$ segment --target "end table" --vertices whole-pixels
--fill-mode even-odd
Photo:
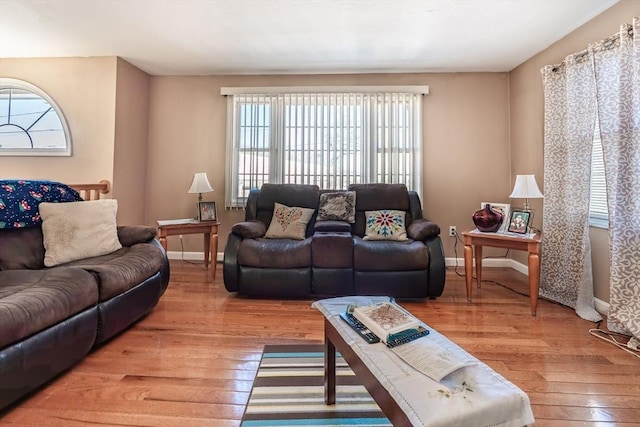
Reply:
[[[166,252],[167,248],[167,237],[174,235],[197,234],[204,234],[204,263],[205,269],[209,269],[209,260],[211,260],[213,274],[212,274],[214,281],[216,276],[216,259],[218,248],[218,227],[221,223],[214,221],[203,221],[184,219],[179,220],[172,220],[158,221],[158,232],[159,240]]]
[[[533,237],[523,236],[514,236],[502,233],[496,233],[480,232],[477,230],[467,232],[463,232],[464,242],[464,257],[467,300],[471,303],[473,267],[472,269],[473,257],[472,245],[475,249],[475,255],[477,286],[479,289],[481,283],[482,261],[482,246],[488,246],[501,248],[527,251],[529,253],[528,260],[528,267],[530,294],[531,315],[536,316],[538,300],[540,273],[540,250],[542,238],[542,233],[537,233]]]

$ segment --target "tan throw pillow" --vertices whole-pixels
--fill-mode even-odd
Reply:
[[[116,219],[117,209],[117,201],[113,199],[102,200],[59,203],[40,203],[39,209],[42,220],[42,228],[45,251],[44,265],[49,267],[68,262],[86,258],[108,254],[123,247],[118,239]]]
[[[397,210],[381,210],[377,211],[365,211],[366,221],[366,228],[364,240],[382,240],[405,241],[407,238],[405,223],[405,212]]]
[[[305,239],[306,227],[314,212],[314,209],[295,207],[290,207],[275,202],[272,220],[264,238],[286,238],[300,240]]]

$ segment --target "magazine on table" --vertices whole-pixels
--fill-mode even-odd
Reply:
[[[373,305],[349,307],[347,311],[351,314],[382,340],[396,355],[418,371],[438,382],[448,375],[468,365],[453,353],[430,339],[428,330],[422,326],[419,320],[400,306],[392,302],[382,302]]]

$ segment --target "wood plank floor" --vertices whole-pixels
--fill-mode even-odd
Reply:
[[[134,326],[92,353],[79,364],[0,416],[0,425],[50,426],[239,426],[264,345],[283,343],[322,343],[322,316],[310,307],[310,300],[252,300],[226,293],[220,277],[212,284],[201,266],[172,260],[172,274],[169,288],[154,311]],[[538,426],[640,426],[640,360],[593,336],[587,332],[595,324],[578,318],[571,309],[541,300],[536,318],[529,315],[529,298],[492,283],[483,283],[471,305],[466,302],[464,279],[449,270],[444,295],[436,300],[401,302],[411,312],[486,363],[529,394]],[[494,280],[520,292],[527,293],[526,277],[510,269],[485,269],[484,279]]]

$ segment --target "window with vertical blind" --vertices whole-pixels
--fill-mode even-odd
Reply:
[[[346,189],[349,184],[374,182],[403,183],[420,194],[422,169],[422,96],[428,92],[428,88],[422,86],[403,91],[394,91],[382,88],[351,88],[344,90],[309,88],[247,88],[223,88],[222,94],[228,96],[226,206],[231,208],[244,207],[250,190],[266,183],[316,184],[323,189]]]
[[[606,190],[606,184],[604,166],[603,148],[601,143],[600,130],[598,121],[596,119],[592,148],[592,158],[591,175],[590,198],[589,225],[602,228],[608,228],[608,212]]]

